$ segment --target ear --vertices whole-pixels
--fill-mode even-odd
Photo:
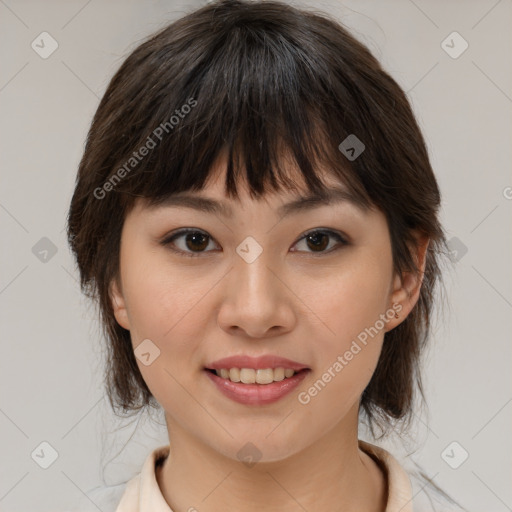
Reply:
[[[415,233],[415,245],[410,247],[415,262],[418,270],[417,272],[405,272],[401,275],[395,274],[393,281],[393,289],[390,298],[391,303],[390,305],[399,315],[398,319],[393,317],[387,324],[386,331],[390,331],[405,319],[409,314],[419,299],[425,269],[427,250],[430,240],[426,235]]]
[[[122,293],[122,288],[116,277],[111,282],[109,289],[109,295],[111,299],[112,308],[116,319],[119,324],[125,329],[130,330],[130,326],[129,319],[124,297]]]

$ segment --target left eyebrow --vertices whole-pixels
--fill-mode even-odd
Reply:
[[[319,194],[311,194],[300,197],[290,202],[280,206],[277,210],[278,215],[284,217],[295,213],[307,211],[331,204],[343,202],[349,203],[364,212],[369,208],[361,200],[345,189],[333,188]],[[164,207],[184,207],[207,213],[217,214],[224,217],[229,218],[233,218],[233,211],[231,207],[224,202],[188,193],[179,193],[177,194],[172,194],[149,206],[149,208]]]

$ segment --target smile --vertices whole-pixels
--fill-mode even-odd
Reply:
[[[296,372],[290,369],[286,370],[281,368],[256,370],[248,368],[230,368],[228,377],[217,376],[217,370],[205,369],[204,372],[220,393],[233,401],[246,405],[266,405],[276,402],[292,392],[312,370],[304,369]],[[235,382],[230,379],[232,369],[236,371],[232,374],[236,377],[236,372],[239,371],[241,379],[251,381],[245,384],[242,380]],[[282,380],[274,380],[276,373],[278,379],[282,376]],[[261,384],[257,382],[258,378],[265,382]],[[287,371],[288,377],[283,374]],[[221,368],[218,372],[223,373]],[[228,372],[226,368],[223,372]],[[272,377],[272,381],[268,380]]]
[[[282,367],[279,367],[274,369],[270,368],[264,369],[240,368],[235,368],[215,370],[216,375],[224,379],[229,379],[231,382],[249,384],[269,384],[273,382],[278,382],[291,377],[296,373],[293,369],[286,369]]]

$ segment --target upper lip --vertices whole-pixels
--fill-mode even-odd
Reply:
[[[217,360],[206,365],[206,368],[215,370],[237,368],[264,369],[281,367],[285,369],[291,369],[297,372],[306,369],[310,369],[307,365],[285,358],[275,355],[269,355],[271,354],[257,357],[245,356],[246,355],[232,356]]]

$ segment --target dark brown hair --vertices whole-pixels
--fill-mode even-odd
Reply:
[[[365,207],[379,208],[385,215],[389,228],[395,272],[418,272],[412,250],[417,232],[430,237],[420,298],[408,317],[385,336],[381,356],[372,378],[361,397],[361,412],[365,414],[372,432],[375,423],[385,432],[396,421],[410,418],[416,388],[423,396],[419,360],[428,339],[435,287],[440,277],[440,256],[447,252],[444,232],[438,220],[440,193],[429,159],[426,146],[406,95],[363,44],[327,15],[300,10],[284,3],[225,0],[202,7],[152,35],[128,56],[110,82],[93,119],[80,165],[68,216],[68,240],[78,264],[82,291],[97,302],[108,346],[106,385],[111,406],[128,414],[150,405],[159,407],[139,372],[128,332],[115,321],[108,289],[111,281],[119,278],[120,236],[124,220],[138,196],[156,204],[170,194],[203,188],[216,158],[225,150],[228,157],[226,194],[237,197],[236,183],[246,177],[252,197],[259,198],[269,189],[295,186],[283,170],[283,154],[291,154],[310,191],[321,193],[325,189],[317,174],[321,164],[342,181]],[[364,143],[364,151],[356,158],[338,147],[351,134]]]

